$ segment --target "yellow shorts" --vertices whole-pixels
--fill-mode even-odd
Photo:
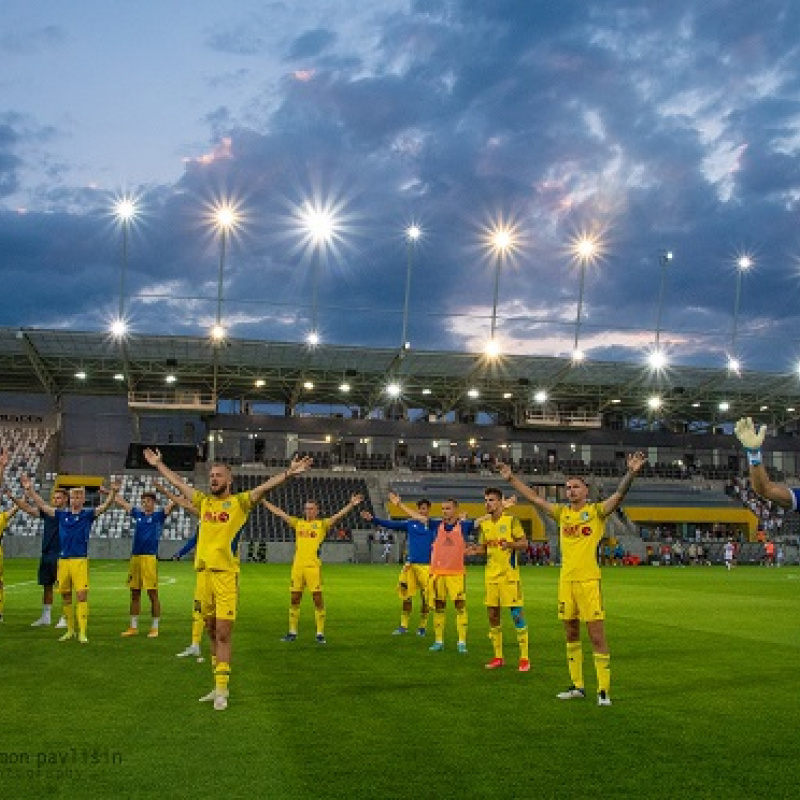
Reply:
[[[195,592],[195,608],[199,608],[200,612],[205,619],[211,617],[232,621],[236,619],[238,603],[239,581],[239,573],[235,571],[202,570],[197,573],[197,582]]]
[[[449,596],[454,602],[465,600],[465,575],[440,575],[432,578],[430,583],[432,599],[436,602],[444,603]]]
[[[155,590],[158,586],[158,569],[156,556],[152,555],[135,555],[131,557],[127,582],[128,588],[139,590],[143,589],[148,590]]]
[[[558,614],[560,620],[572,620],[579,619],[585,622],[600,621],[605,619],[600,583],[599,579],[588,581],[574,581],[560,582],[558,590]]]
[[[520,581],[503,581],[501,582],[487,582],[485,589],[485,605],[488,607],[499,607],[508,608],[521,607],[524,603],[522,588]]]
[[[2,585],[3,581],[3,552],[1,546],[0,548],[0,585]]]
[[[71,593],[72,591],[79,592],[88,590],[88,558],[61,558],[58,563],[57,577],[58,591],[63,594]]]
[[[428,598],[430,578],[428,564],[406,564],[401,571],[398,581],[398,594],[403,601],[414,597],[418,592],[422,593],[424,602]]]
[[[321,568],[317,566],[311,567],[297,567],[293,566],[291,574],[290,589],[293,592],[302,592],[306,587],[313,593],[322,592]]]

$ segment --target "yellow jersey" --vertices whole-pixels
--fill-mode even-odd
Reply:
[[[597,560],[597,549],[605,531],[605,516],[601,503],[585,504],[580,510],[572,510],[570,506],[559,504],[554,507],[552,516],[559,526],[561,557],[560,581],[587,581],[600,579],[600,570]]]
[[[0,515],[0,556],[2,556],[2,544],[3,536],[8,525],[10,520],[10,516],[9,512],[2,512]]]
[[[318,553],[330,527],[330,519],[316,519],[311,521],[294,517],[290,517],[289,525],[294,529],[296,538],[296,546],[293,567],[318,567],[322,564]]]
[[[195,491],[192,498],[192,503],[199,513],[199,525],[195,566],[196,570],[238,571],[240,567],[239,544],[241,532],[253,507],[249,490],[223,499]]]
[[[519,568],[519,551],[512,549],[505,549],[501,547],[501,542],[514,542],[526,538],[518,518],[504,513],[497,521],[489,520],[482,521],[480,526],[479,543],[486,546],[487,560],[485,574],[486,582],[513,581],[519,581],[520,577]]]

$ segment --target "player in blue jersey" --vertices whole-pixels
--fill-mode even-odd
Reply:
[[[22,498],[12,498],[13,502],[23,511],[32,516],[41,518],[43,523],[42,534],[42,546],[37,578],[38,584],[43,587],[43,602],[41,616],[31,624],[32,627],[49,626],[53,620],[51,616],[54,593],[54,586],[57,580],[58,557],[60,548],[59,539],[59,525],[55,517],[44,514],[35,506],[29,504]],[[52,504],[55,509],[66,509],[68,502],[68,494],[66,490],[61,488],[57,488],[53,491]],[[67,623],[63,614],[56,624],[56,628],[67,628]]]
[[[118,494],[115,499],[116,504],[123,508],[135,522],[130,565],[127,583],[131,593],[130,610],[130,626],[121,634],[124,638],[138,635],[138,619],[141,608],[141,593],[143,588],[147,593],[150,601],[152,622],[147,638],[156,638],[159,634],[159,626],[161,607],[158,591],[158,548],[166,519],[177,505],[170,500],[164,509],[156,507],[156,494],[152,492],[143,492],[141,498],[141,508],[134,506]]]
[[[419,626],[416,633],[420,636],[425,636],[428,623],[429,608],[430,558],[435,533],[423,519],[389,520],[375,517],[368,511],[361,511],[361,517],[376,526],[392,530],[402,531],[406,533],[407,552],[405,561],[399,577],[398,592],[402,601],[400,625],[393,633],[400,636],[408,631],[413,597],[419,592],[421,604]],[[426,520],[429,518],[431,503],[426,499],[420,499],[416,504],[419,515]],[[390,501],[399,506],[399,496],[390,494]]]
[[[20,480],[26,494],[44,514],[55,517],[59,524],[60,547],[57,580],[64,605],[64,614],[67,620],[67,631],[59,640],[64,641],[76,638],[75,623],[77,617],[77,638],[80,643],[88,643],[87,631],[88,621],[88,542],[94,521],[112,506],[119,484],[112,483],[106,500],[95,508],[85,508],[86,493],[84,487],[74,487],[69,490],[69,508],[57,509],[43,500],[35,490],[29,476],[23,475]],[[76,614],[73,608],[72,599],[73,589],[76,596]]]

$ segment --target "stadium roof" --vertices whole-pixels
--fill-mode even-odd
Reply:
[[[346,405],[364,410],[391,405],[385,386],[392,381],[400,384],[402,404],[440,414],[456,409],[469,413],[486,412],[506,421],[521,421],[526,411],[552,410],[602,416],[606,425],[625,418],[657,419],[667,423],[704,426],[725,423],[748,413],[780,427],[797,418],[800,407],[800,379],[796,373],[732,372],[722,369],[677,366],[660,373],[633,363],[584,361],[576,364],[566,358],[515,355],[492,359],[465,353],[405,351],[356,347],[229,339],[219,343],[198,337],[132,335],[117,341],[106,333],[0,327],[0,390],[15,392],[46,392],[51,395],[115,395],[179,400],[193,395],[258,403]],[[648,408],[648,399],[657,394],[663,402],[658,410]],[[546,390],[547,404],[536,403],[535,394]]]

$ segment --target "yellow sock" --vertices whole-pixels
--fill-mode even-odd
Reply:
[[[496,658],[503,658],[503,653],[502,646],[503,640],[502,629],[499,627],[490,627],[489,634],[488,634],[493,646],[494,656]]]
[[[191,642],[195,647],[200,645],[204,623],[202,615],[196,612],[193,616],[191,635]]]
[[[324,629],[325,625],[326,613],[325,607],[319,608],[315,607],[315,612],[316,633],[319,635],[324,635]]]
[[[419,623],[419,627],[427,629],[429,617],[429,613],[425,613],[420,615]]]
[[[80,634],[86,635],[88,620],[88,601],[77,601],[77,621]]]
[[[212,668],[212,673],[215,672],[217,665],[217,656],[212,654],[210,659]]]
[[[434,611],[434,625],[435,641],[441,643],[443,642],[444,629],[445,625],[445,611]]]
[[[4,609],[4,588],[0,586],[0,617],[3,613]]]
[[[567,642],[566,646],[569,672],[572,683],[576,688],[584,689],[583,668],[583,654],[582,645],[580,641],[577,642]]]
[[[466,608],[456,610],[456,621],[458,640],[459,642],[466,643],[467,639],[467,633],[468,617]]]
[[[598,685],[598,691],[605,691],[608,695],[610,692],[610,654],[594,653],[594,661]]]
[[[403,611],[400,618],[400,627],[407,629],[409,625],[410,613]]]
[[[296,635],[298,630],[298,626],[300,613],[300,606],[290,605],[289,614],[289,632]]]
[[[62,611],[67,623],[67,629],[68,633],[74,633],[74,608],[72,604],[66,604],[66,602],[63,606]]]
[[[515,629],[520,650],[520,659],[529,660],[529,646],[528,627]]]
[[[230,667],[229,663],[223,662],[218,662],[214,670],[215,688],[217,692],[227,694],[228,687],[230,676]]]

